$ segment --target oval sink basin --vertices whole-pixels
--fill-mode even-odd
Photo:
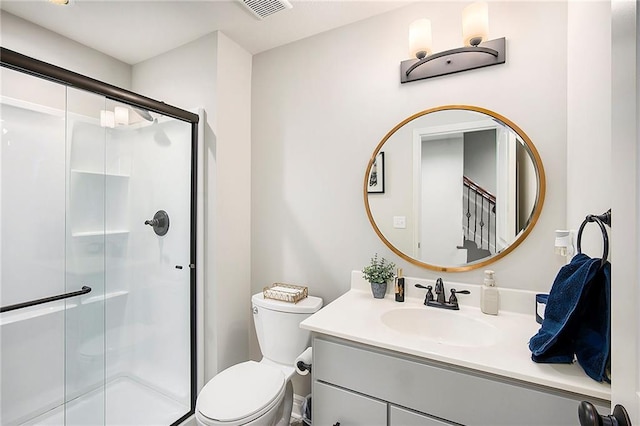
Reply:
[[[381,315],[381,320],[383,324],[396,332],[413,337],[432,341],[445,345],[470,347],[487,346],[494,344],[498,338],[498,330],[492,325],[482,321],[465,315],[457,311],[447,311],[436,308],[424,307],[426,308],[413,308],[395,309],[388,311]]]

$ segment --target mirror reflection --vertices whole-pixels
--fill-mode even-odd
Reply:
[[[469,106],[453,105],[426,110],[408,118],[392,129],[382,140],[372,155],[365,176],[365,204],[370,221],[380,238],[395,252],[410,262],[432,269],[446,271],[461,271],[482,267],[502,257],[515,248],[532,229],[542,208],[545,188],[544,172],[539,155],[526,134],[505,117],[485,109]]]

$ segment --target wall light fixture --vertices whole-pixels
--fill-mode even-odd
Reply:
[[[466,7],[463,11],[463,35],[464,47],[448,50],[433,54],[431,52],[432,39],[431,32],[431,22],[427,19],[419,19],[411,24],[409,30],[409,38],[410,54],[417,58],[401,61],[401,83],[405,83],[428,78],[460,72],[483,67],[505,63],[506,59],[506,38],[487,40],[488,28],[488,6],[486,2],[476,2]]]

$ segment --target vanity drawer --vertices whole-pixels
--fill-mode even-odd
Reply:
[[[332,338],[316,335],[313,344],[313,372],[314,380],[333,384],[443,419],[467,425],[574,425],[578,424],[577,409],[580,401],[589,398],[488,375],[457,367],[420,360],[398,353]],[[602,412],[609,412],[609,407],[600,400],[592,401]]]
[[[312,404],[313,413],[312,418],[313,424],[319,426],[340,424],[346,426],[387,426],[387,405],[386,403],[333,386],[319,382],[315,382],[313,386],[312,395],[313,395]]]
[[[393,405],[389,407],[389,426],[443,426],[452,425],[452,423],[447,422],[432,418],[421,413],[410,411]]]

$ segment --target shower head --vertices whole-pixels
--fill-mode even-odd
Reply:
[[[144,109],[133,106],[132,105],[132,109],[142,118],[150,122],[153,122],[154,120],[149,111]]]

